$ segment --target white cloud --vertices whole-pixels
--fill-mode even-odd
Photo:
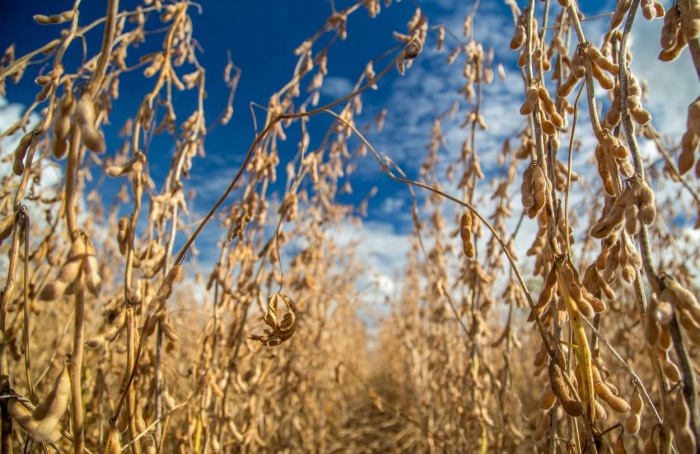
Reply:
[[[365,266],[365,275],[370,280],[361,280],[358,285],[366,288],[364,295],[369,311],[382,308],[386,297],[395,295],[397,290],[396,283],[400,278],[404,270],[410,242],[408,235],[398,232],[395,225],[391,222],[365,221],[359,229],[349,225],[341,227],[334,231],[333,236],[338,246],[356,244],[356,256]]]
[[[404,198],[396,197],[388,197],[383,200],[379,208],[379,212],[383,215],[389,215],[393,216],[404,212],[408,209],[407,206],[407,202]]]
[[[339,99],[353,92],[354,90],[354,84],[349,80],[345,78],[334,76],[325,77],[321,89],[321,93],[324,95],[334,99]]]
[[[647,80],[649,87],[649,101],[643,104],[654,115],[653,123],[659,131],[672,135],[677,141],[685,130],[688,104],[700,93],[697,76],[688,49],[684,50],[677,60],[670,62],[662,62],[658,60],[658,55],[661,50],[659,41],[661,33],[662,20],[647,21],[639,17],[633,29],[631,44],[631,51],[634,57],[631,64],[632,70],[640,81]]]

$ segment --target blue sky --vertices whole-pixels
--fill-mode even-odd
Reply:
[[[186,187],[199,191],[194,210],[202,214],[230,181],[255,135],[249,105],[254,102],[265,106],[270,96],[289,80],[296,62],[295,47],[322,27],[332,10],[328,0],[202,1],[201,12],[191,7],[195,37],[203,49],[197,58],[206,69],[208,98],[205,105],[210,123],[224,107],[228,92],[221,77],[227,61],[227,50],[242,73],[234,104],[235,113],[231,122],[212,131],[205,140],[207,158],[196,162]],[[466,132],[458,127],[469,107],[456,92],[463,82],[461,71],[463,59],[450,67],[444,62],[455,41],[446,40],[447,52],[437,53],[433,31],[421,55],[403,77],[392,70],[375,91],[365,91],[362,121],[370,121],[382,108],[389,108],[384,131],[368,135],[377,149],[388,154],[414,177],[422,161],[434,116],[448,109],[454,100],[462,100],[457,118],[442,125],[448,146],[439,152],[444,163],[456,157]],[[417,5],[428,15],[431,25],[442,24],[461,37],[463,17],[473,8],[474,1],[449,0],[395,1],[372,20],[364,9],[349,17],[347,41],[335,43],[329,56],[328,73],[321,104],[348,93],[368,62],[397,45],[392,32],[403,32]],[[354,193],[341,200],[358,204],[375,185],[381,189],[371,201],[362,232],[338,232],[339,241],[364,237],[361,252],[385,284],[399,270],[405,259],[407,247],[406,234],[412,229],[408,189],[387,179],[370,156],[359,161],[359,171],[351,177]],[[503,64],[507,77],[486,88],[483,112],[490,130],[478,133],[477,140],[483,167],[492,174],[501,171],[493,165],[503,139],[524,125],[525,119],[517,113],[524,93],[520,75],[514,63],[518,55],[507,48],[513,29],[512,16],[503,1],[481,1],[474,25],[474,38],[495,49],[494,65]],[[639,77],[649,80],[650,98],[646,106],[652,111],[656,128],[678,139],[685,126],[685,107],[699,89],[687,53],[673,64],[659,65],[656,60],[661,19],[648,23],[640,19],[634,28],[632,68]],[[72,0],[27,0],[20,2],[0,1],[0,50],[15,42],[18,56],[56,37],[63,26],[39,26],[31,19],[35,13],[53,14],[72,8]],[[132,115],[150,85],[143,85],[140,70],[122,81],[121,96],[105,130],[109,151],[120,145],[116,134],[127,117]],[[38,91],[31,76],[16,85],[8,85],[8,102],[27,105]],[[102,16],[106,2],[83,0],[81,7],[81,25]],[[604,18],[584,22],[584,29],[592,41],[599,43],[609,20]],[[197,243],[205,263],[208,252],[215,253],[216,239],[223,233],[214,222],[211,234]],[[320,141],[331,118],[320,116],[311,119],[312,146]],[[580,2],[587,16],[612,11],[614,2]],[[173,150],[157,150],[162,156],[163,169],[150,168],[154,178],[163,178]],[[176,108],[188,114],[194,99],[183,94],[175,98]],[[161,47],[162,34],[147,37],[143,52],[153,51]],[[94,30],[88,42],[90,56],[100,46],[101,30]],[[537,224],[531,223],[523,228],[522,245],[529,247],[528,235],[533,235]],[[296,152],[296,141],[290,138],[282,149],[290,160]],[[79,62],[80,51],[77,45],[66,64]],[[133,9],[140,1],[121,1],[121,9]],[[347,0],[335,0],[335,7],[339,10],[355,2]],[[590,145],[590,135],[585,127],[578,135]],[[491,195],[487,180],[480,189],[480,194]],[[278,173],[283,176],[286,162],[284,154]],[[644,151],[653,157],[653,147],[645,146]],[[669,74],[674,74],[674,84],[669,84]],[[491,207],[486,204],[483,212],[490,214]],[[518,1],[520,8],[530,2]],[[518,195],[517,186],[510,193]]]
[[[300,2],[275,0],[263,2],[237,1],[204,1],[199,14],[194,6],[191,10],[195,37],[203,50],[198,57],[201,64],[207,68],[207,90],[209,96],[205,105],[210,121],[224,108],[228,90],[222,79],[228,50],[235,65],[242,69],[242,74],[234,102],[235,115],[227,126],[216,128],[206,139],[207,159],[196,163],[191,181],[199,188],[198,204],[208,202],[224,189],[228,176],[222,170],[226,168],[233,174],[254,137],[253,122],[249,107],[251,103],[266,105],[270,95],[288,82],[298,58],[292,53],[299,44],[323,26],[331,11],[331,4],[326,0],[307,0]],[[398,44],[391,34],[395,30],[404,31],[406,23],[413,13],[415,7],[409,2],[405,1],[384,9],[377,19],[371,20],[365,10],[354,14],[348,27],[349,40],[335,44],[329,59],[329,77],[321,102],[327,102],[348,92],[363,70],[366,62]],[[16,55],[21,55],[56,37],[62,26],[39,26],[31,19],[35,13],[54,14],[72,8],[73,1],[58,0],[51,2],[31,0],[23,2],[0,2],[0,16],[5,24],[14,24],[0,28],[0,48],[5,49],[11,42],[16,44]],[[119,145],[116,133],[128,116],[132,115],[150,84],[143,84],[138,70],[133,76],[123,79],[120,97],[110,118],[112,126],[104,128],[108,141]],[[8,89],[8,101],[27,104],[33,99],[37,89],[32,77],[25,77],[21,83]],[[385,88],[398,76],[393,71],[383,85],[383,89],[366,95],[366,101],[375,112],[390,99],[390,91]],[[84,1],[81,5],[81,24],[88,23],[104,14],[105,2]],[[157,50],[163,41],[161,34],[149,37],[141,47],[144,53]],[[184,95],[175,96],[176,109],[187,112],[194,100]],[[101,29],[95,28],[88,41],[88,51],[93,53],[100,43]],[[312,121],[312,127],[321,132],[329,124],[329,117]],[[78,64],[80,55],[75,44],[76,52],[70,53],[67,64]],[[136,7],[140,2],[122,0],[121,9]],[[353,2],[339,0],[335,2],[336,9],[341,9]],[[294,153],[293,142],[289,141],[290,153]],[[167,165],[168,155],[162,161]],[[263,113],[258,109],[259,120]]]

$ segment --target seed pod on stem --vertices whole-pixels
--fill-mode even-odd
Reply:
[[[617,28],[621,24],[623,20],[625,15],[629,9],[631,4],[631,0],[621,0],[617,2],[616,10],[611,18],[610,22],[610,26],[611,30]]]
[[[511,50],[516,50],[520,48],[525,43],[526,37],[526,27],[527,15],[523,12],[518,18],[515,31],[510,43]]]
[[[467,211],[462,215],[460,223],[460,235],[463,242],[463,250],[466,256],[470,258],[473,258],[475,254],[475,248],[472,239],[472,215],[471,211]]]
[[[605,155],[606,151],[604,150],[602,145],[600,143],[596,145],[595,151],[595,155],[597,162],[597,168],[600,176],[603,181],[603,186],[607,194],[611,196],[615,196],[615,188],[612,176],[608,167],[606,163]]]
[[[632,413],[625,422],[625,433],[632,435],[637,434],[641,427],[641,415]]]
[[[584,410],[583,406],[579,401],[572,397],[564,378],[564,372],[558,361],[550,360],[549,365],[549,370],[550,382],[552,391],[558,399],[566,413],[572,416],[577,417],[582,415]],[[560,357],[559,352],[555,356]]]
[[[600,68],[596,62],[590,60],[591,72],[593,76],[605,90],[610,90],[614,88],[614,80],[605,72]]]
[[[75,121],[81,132],[82,141],[86,147],[92,151],[100,153],[105,151],[106,147],[104,139],[101,133],[95,127],[96,116],[94,104],[88,92],[84,92],[78,101],[75,113]]]
[[[665,10],[662,4],[657,1],[653,0],[642,0],[641,3],[642,11],[643,15],[647,20],[651,20],[658,17],[664,17]]]
[[[668,412],[667,419],[668,426],[673,432],[676,445],[682,453],[690,453],[695,452],[696,442],[695,438],[690,426],[690,410],[682,392],[675,390],[669,398],[670,402],[666,406]]]
[[[161,310],[172,293],[174,289],[174,285],[182,278],[182,269],[181,265],[174,265],[170,270],[163,281],[156,294],[149,304],[148,311],[151,314],[156,313]]]
[[[100,348],[107,342],[113,341],[125,326],[126,318],[126,310],[121,310],[120,312],[103,332],[95,336],[88,339],[84,344],[89,348]]]
[[[595,400],[594,406],[595,404],[595,419],[602,420],[608,419],[607,418],[607,412],[604,407],[600,402],[596,401]]]
[[[682,24],[683,34],[689,41],[700,36],[700,6],[694,1],[679,1],[677,5],[680,15],[683,20]]]
[[[105,169],[105,173],[111,177],[117,177],[128,173],[132,171],[140,172],[146,159],[145,154],[138,152],[130,159],[122,165],[114,165],[110,166]]]
[[[69,10],[62,13],[54,15],[49,16],[40,14],[34,15],[33,18],[37,23],[43,25],[56,24],[60,24],[69,21],[73,20],[75,15],[75,11]]]
[[[630,410],[630,406],[625,400],[614,395],[612,391],[604,382],[600,381],[594,383],[594,387],[596,394],[610,406],[614,410],[619,413],[625,413]]]
[[[61,159],[65,156],[67,149],[67,139],[72,127],[71,120],[75,105],[74,99],[71,91],[70,86],[65,86],[65,92],[59,101],[56,109],[54,122],[52,127],[54,135],[52,146],[52,154],[57,159]]]
[[[532,187],[533,203],[528,212],[529,217],[532,219],[537,216],[537,215],[544,206],[547,195],[547,186],[548,186],[546,177],[542,168],[537,162],[533,162],[532,167]]]
[[[695,156],[695,152],[700,142],[700,137],[689,131],[686,131],[682,137],[681,142],[681,153],[679,154],[678,165],[679,174],[683,175],[689,171],[694,166],[696,157]]]
[[[664,17],[664,24],[662,28],[660,41],[662,50],[658,58],[662,61],[671,61],[678,57],[687,44],[687,39],[686,34],[683,29],[682,21],[679,15],[679,8],[671,7],[666,13]]]
[[[109,427],[109,432],[106,444],[105,445],[104,452],[110,454],[118,454],[122,453],[120,439],[120,434],[118,429],[116,425]]]
[[[554,404],[556,400],[556,397],[552,391],[551,388],[547,388],[543,394],[540,400],[540,409],[545,410],[549,410]]]
[[[119,247],[120,253],[124,256],[126,256],[128,247],[128,243],[127,243],[129,236],[128,234],[130,229],[129,226],[129,218],[125,216],[121,218],[118,222],[118,227],[117,240]]]
[[[676,309],[686,312],[693,320],[696,324],[700,325],[700,305],[694,293],[683,287],[672,275],[666,274],[662,276],[665,288],[658,297],[662,301],[666,301],[674,305]]]
[[[556,267],[552,266],[549,271],[546,277],[544,287],[541,292],[537,303],[535,307],[536,314],[541,314],[544,309],[546,308],[555,292],[557,281],[557,276]],[[534,321],[536,317],[534,312],[529,315],[528,322]]]
[[[521,115],[528,115],[532,113],[537,105],[539,98],[539,92],[537,87],[531,86],[526,93],[526,98],[523,104],[520,109]]]
[[[585,48],[585,52],[588,56],[591,62],[596,64],[601,70],[604,70],[614,75],[616,75],[619,71],[619,66],[606,58],[602,54],[595,46],[591,44]]]
[[[32,434],[33,438],[38,441],[57,441],[56,434],[60,439],[60,420],[66,411],[70,395],[70,390],[71,382],[68,364],[66,364],[57,378],[53,388],[49,395],[35,409],[32,413],[32,420],[36,421],[37,425]]]
[[[27,150],[34,136],[34,131],[31,131],[23,136],[15,150],[14,153],[13,171],[17,176],[21,176],[25,170],[24,160]]]
[[[645,442],[643,449],[643,454],[659,454],[660,452],[659,447],[654,439],[654,430],[652,430],[649,435],[649,436]],[[669,450],[670,452],[670,445]]]

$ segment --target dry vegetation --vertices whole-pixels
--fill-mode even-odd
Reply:
[[[0,297],[1,452],[29,450],[88,452],[525,452],[695,452],[700,434],[697,381],[700,315],[697,293],[698,244],[688,238],[682,219],[698,220],[700,100],[689,94],[687,132],[676,142],[656,131],[643,102],[654,95],[629,69],[629,34],[638,21],[664,20],[658,65],[689,51],[700,74],[700,3],[620,0],[614,13],[592,19],[610,24],[601,43],[586,41],[585,20],[573,0],[533,2],[521,9],[512,1],[513,41],[523,79],[522,129],[505,141],[493,175],[483,175],[476,132],[488,130],[482,111],[498,63],[472,32],[478,9],[465,18],[462,37],[417,10],[395,49],[383,49],[359,74],[355,92],[326,106],[317,105],[331,49],[355,14],[377,15],[391,1],[366,0],[330,16],[326,26],[297,47],[298,63],[287,85],[272,95],[240,169],[219,201],[203,219],[192,213],[189,172],[204,155],[205,137],[213,127],[226,128],[240,73],[230,62],[223,81],[230,89],[229,105],[219,116],[203,110],[207,70],[198,63],[188,1],[149,1],[129,12],[110,0],[104,18],[90,24],[80,21],[80,6],[55,16],[34,16],[39,25],[56,27],[56,39],[24,56],[7,49],[0,63],[0,95],[21,78],[36,78],[37,96],[19,121],[0,132],[18,145],[3,152],[0,234],[5,280]],[[338,192],[351,189],[346,178],[359,165],[375,167],[406,186],[413,199],[414,233],[401,290],[377,329],[375,347],[370,349],[361,307],[362,256],[333,242],[333,230],[357,221],[355,208],[337,203]],[[387,71],[407,71],[426,45],[452,50],[444,64],[463,74],[462,109],[439,106],[418,180],[411,181],[389,157],[378,154],[357,125],[365,89],[379,88]],[[119,102],[121,76],[139,71],[150,88],[126,125],[109,125],[109,115]],[[206,222],[220,224],[225,237],[213,270],[198,267],[193,242]],[[442,163],[437,151],[446,145],[440,125],[461,115],[466,137],[456,162]],[[99,42],[98,28],[104,30],[100,52],[85,56],[81,67],[64,66],[64,53],[84,40]],[[166,178],[156,182],[149,166],[166,158],[149,146],[156,137],[175,148]],[[527,222],[540,228],[525,257],[517,257],[518,231]],[[123,184],[116,203],[105,204],[98,184],[105,174]],[[197,100],[194,112],[176,112],[172,100],[174,90]],[[316,116],[334,120],[324,137],[310,137],[307,127]],[[647,163],[640,154],[641,142],[653,143],[664,159]],[[161,51],[145,55],[136,46],[144,40],[163,39]],[[690,204],[660,206],[654,196],[662,191]],[[120,126],[123,144],[105,143],[104,130]],[[586,207],[569,206],[572,191],[586,191]],[[59,185],[46,184],[47,169],[61,168]],[[284,194],[270,195],[279,174],[286,174]],[[301,135],[297,145],[283,141],[290,130]],[[581,136],[595,137],[595,149],[582,146]],[[370,124],[380,130],[386,112]],[[205,289],[202,302],[191,296]]]

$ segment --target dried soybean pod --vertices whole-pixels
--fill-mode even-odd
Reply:
[[[540,85],[539,90],[538,88],[539,99],[542,100],[544,109],[549,115],[553,115],[557,113],[555,104],[550,97],[548,92],[545,87]]]
[[[602,404],[596,400],[594,403],[595,407],[595,418],[599,420],[603,420],[607,419],[607,412]]]
[[[54,139],[52,143],[52,153],[56,159],[61,159],[65,156],[67,149],[67,139],[72,126],[71,119],[75,106],[74,98],[69,86],[67,87],[57,106],[53,126]]]
[[[617,28],[621,24],[625,14],[629,9],[631,4],[631,0],[621,0],[617,2],[617,6],[615,11],[610,21],[610,26],[611,30]]]
[[[71,246],[69,250],[68,256],[68,260],[70,261],[78,259],[82,259],[87,253],[87,245],[85,240],[83,236],[79,236],[76,240],[72,241]]]
[[[556,128],[554,124],[550,121],[546,119],[542,119],[541,123],[542,129],[542,131],[546,134],[551,136],[556,134]]]
[[[638,187],[636,201],[639,208],[639,218],[644,224],[649,225],[654,222],[656,215],[656,210],[654,202],[655,198],[653,190],[643,181],[639,189]]]
[[[662,348],[663,352],[659,352],[662,356],[662,368],[664,373],[671,382],[676,383],[680,381],[680,371],[676,365],[672,362],[668,355],[668,351],[663,349]]]
[[[695,151],[700,141],[700,137],[689,131],[686,131],[682,137],[681,142],[682,149],[678,161],[678,169],[680,174],[682,175],[688,172],[695,164]]]
[[[53,281],[44,286],[38,298],[43,301],[51,301],[63,295],[68,285],[67,283],[60,281]]]
[[[603,381],[597,366],[592,367],[595,393],[603,400],[614,410],[619,413],[625,413],[630,410],[630,405],[625,400],[620,398],[615,395],[607,384],[603,382]]]
[[[169,318],[165,317],[165,313],[162,313],[159,318],[161,329],[163,333],[167,340],[173,343],[177,342],[179,339],[179,337],[170,323]]]
[[[70,396],[70,388],[71,382],[68,364],[65,364],[62,370],[58,376],[52,390],[45,400],[38,405],[32,413],[32,420],[36,422],[36,426],[32,434],[33,438],[38,441],[57,441],[61,436],[59,426],[61,417],[65,414]]]
[[[61,268],[59,272],[58,280],[63,282],[69,284],[73,282],[78,278],[81,268],[82,264],[82,260],[78,259],[73,259],[65,263]]]
[[[644,125],[650,122],[652,118],[651,114],[646,110],[640,106],[630,110],[630,112],[635,121],[640,125]]]
[[[527,19],[527,15],[523,13],[518,19],[514,35],[511,40],[510,45],[511,50],[516,50],[520,48],[524,43],[526,39],[526,31],[525,24]]]
[[[695,135],[700,135],[700,97],[695,100],[688,106],[687,121],[687,131],[692,133]]]
[[[521,115],[528,115],[533,112],[537,104],[539,97],[539,91],[537,87],[531,86],[526,93],[526,98],[523,104],[520,109]]]
[[[181,265],[174,265],[169,271],[158,290],[155,296],[151,301],[148,308],[149,313],[155,313],[162,309],[165,303],[172,293],[175,285],[180,279],[182,276],[182,269]]]
[[[641,414],[644,408],[644,404],[640,394],[639,390],[635,385],[632,397],[630,403],[631,410],[633,414]]]
[[[643,449],[643,454],[658,454],[660,453],[659,448],[654,439],[654,432],[653,429],[650,433],[649,437],[645,442]]]
[[[523,177],[521,187],[521,194],[523,207],[527,209],[531,208],[533,206],[534,202],[533,188],[532,183],[533,168],[532,164],[525,169],[523,173]]]
[[[682,393],[677,391],[673,398],[673,402],[670,406],[667,417],[669,425],[673,432],[675,441],[677,446],[681,452],[695,452],[696,441],[690,427],[690,413],[688,405]]]
[[[24,163],[24,159],[27,151],[34,135],[34,131],[31,131],[23,136],[14,152],[14,156],[13,171],[17,176],[21,176],[23,173],[25,168]]]
[[[591,45],[586,48],[586,52],[592,62],[599,66],[600,68],[613,74],[617,74],[619,71],[619,66],[606,58],[602,54],[599,49],[592,45]]]
[[[118,228],[117,239],[119,247],[120,253],[124,256],[126,256],[128,245],[127,243],[129,230],[129,218],[125,216],[120,219],[118,223]]]
[[[682,32],[682,26],[676,29],[675,35],[675,39],[674,44],[670,47],[666,49],[662,49],[658,57],[659,60],[667,62],[675,60],[680,55],[683,50],[687,45],[687,39],[686,34]],[[662,40],[663,38],[663,32],[662,34]]]
[[[615,447],[614,452],[614,454],[626,454],[627,452],[625,448],[624,443],[623,435],[624,434],[620,433],[617,438]]]
[[[54,15],[48,16],[40,14],[34,15],[33,18],[38,24],[44,25],[55,24],[59,24],[64,23],[73,19],[75,14],[74,10],[69,10],[62,13]]]
[[[593,309],[595,313],[600,313],[606,311],[607,307],[604,301],[590,293],[585,287],[581,287],[581,292],[583,297],[587,302]]]
[[[646,19],[651,20],[658,17],[664,17],[665,13],[665,9],[663,5],[657,1],[648,1],[650,7],[645,10],[643,10],[643,14]]]
[[[583,59],[582,47],[580,45],[576,51],[571,61],[571,73],[577,80],[583,78],[586,73],[586,68]]]
[[[470,258],[473,258],[475,254],[475,248],[471,237],[472,233],[471,231],[472,225],[472,215],[471,211],[466,211],[462,216],[460,222],[460,232],[461,238],[463,242],[463,250],[466,256]]]
[[[555,401],[556,401],[556,397],[552,391],[551,388],[547,388],[543,394],[540,400],[540,409],[545,410],[549,410],[553,406]]]
[[[99,266],[97,260],[94,255],[88,255],[83,260],[83,269],[86,279],[86,287],[93,296],[99,296],[102,288],[102,280],[99,271]]]
[[[602,381],[598,381],[594,386],[596,394],[607,403],[614,410],[619,413],[626,413],[630,408],[629,404],[623,399],[618,397],[613,394],[611,389],[604,383]]]
[[[557,96],[564,98],[572,93],[574,89],[577,85],[580,78],[576,77],[572,71],[565,81],[561,84],[557,90]]]
[[[632,413],[627,419],[625,423],[625,432],[628,434],[633,435],[638,433],[640,429],[641,425],[641,415]]]
[[[672,47],[676,44],[677,40],[679,18],[678,13],[678,9],[674,7],[675,8],[669,8],[664,17],[664,23],[661,32],[660,44],[662,49],[666,50]]]
[[[621,206],[614,206],[613,208],[606,217],[594,225],[591,230],[591,235],[595,238],[603,239],[622,229],[624,224],[624,212]]]
[[[601,87],[607,90],[610,90],[614,88],[614,80],[607,74],[601,69],[595,61],[591,61],[590,64],[591,68],[591,72],[593,76],[599,83]]]
[[[564,379],[563,371],[557,361],[550,360],[549,365],[549,372],[552,391],[558,399],[566,413],[572,416],[577,417],[582,415],[584,410],[583,405],[578,401],[572,397]],[[561,356],[557,352],[557,357]]]
[[[38,423],[32,420],[32,416],[31,411],[27,408],[18,400],[14,398],[10,398],[7,404],[8,412],[12,417],[20,426],[24,430],[32,435]]]
[[[689,453],[696,452],[696,441],[693,433],[689,425],[681,427],[679,430],[674,430],[674,438],[676,442],[677,447],[679,448],[679,452],[685,453]]]
[[[87,340],[85,344],[89,348],[99,348],[106,342],[114,340],[121,330],[125,327],[126,317],[126,311],[122,309],[118,315],[117,315],[104,332]]]
[[[679,1],[677,5],[680,11],[680,15],[684,20],[681,28],[684,35],[690,40],[697,38],[700,34],[700,6],[694,1],[689,1]]]
[[[546,349],[543,344],[540,349],[535,356],[534,360],[533,365],[538,369],[544,365],[546,360],[548,359],[548,354]]]
[[[582,289],[579,284],[575,282],[571,282],[568,286],[569,293],[570,293],[580,313],[587,318],[591,318],[595,316],[596,311],[591,304],[583,295]]]
[[[105,447],[103,452],[110,454],[121,454],[121,448],[119,432],[118,428],[114,425],[109,428],[109,433]]]
[[[539,164],[533,162],[532,169],[532,193],[534,198],[534,202],[528,213],[531,219],[534,218],[544,205],[546,200],[547,182],[546,177],[543,170]]]
[[[528,318],[528,322],[533,322],[536,318],[536,314],[541,314],[549,303],[554,294],[557,281],[556,267],[552,266],[547,274],[544,287],[540,295],[537,303],[535,307],[535,311],[530,313]]]
[[[606,152],[600,143],[596,145],[595,152],[595,156],[598,164],[597,167],[600,175],[603,181],[605,191],[608,195],[613,196],[615,195],[614,182],[609,169],[606,164],[605,155]]]
[[[556,267],[552,266],[546,277],[545,282],[545,286],[540,295],[537,305],[539,307],[548,302],[551,298],[553,296],[557,281]]]
[[[11,235],[14,226],[17,218],[16,212],[11,214],[0,218],[0,245],[7,238]]]
[[[666,299],[677,307],[687,312],[697,324],[700,324],[700,304],[694,294],[681,285],[673,276],[667,274],[663,278],[666,288],[661,297],[662,299],[665,292],[669,294]]]
[[[630,235],[634,235],[638,232],[639,228],[639,221],[638,216],[639,210],[636,205],[630,205],[625,208],[624,216],[625,220],[625,228],[626,232]]]
[[[104,139],[99,131],[95,127],[96,114],[93,102],[88,93],[84,92],[78,101],[75,113],[75,120],[81,132],[84,145],[92,151],[100,153],[105,151],[106,147]]]

